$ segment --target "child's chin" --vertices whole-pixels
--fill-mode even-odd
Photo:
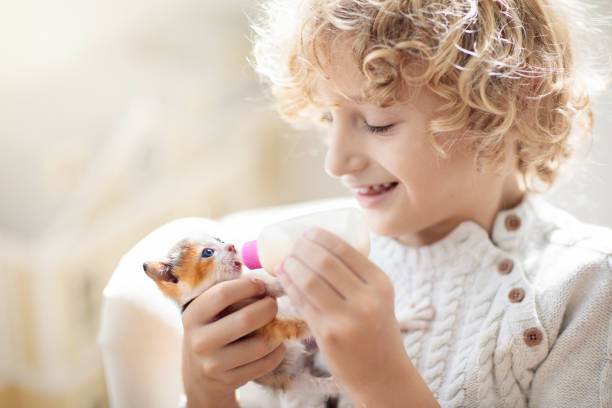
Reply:
[[[366,212],[367,223],[370,230],[376,234],[380,236],[390,237],[394,237],[400,235],[401,231],[399,231],[397,220],[389,220],[384,217],[377,216],[373,214],[369,214]]]

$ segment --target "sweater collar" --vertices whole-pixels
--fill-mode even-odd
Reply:
[[[524,198],[520,204],[514,208],[501,211],[498,213],[494,221],[491,237],[492,243],[501,249],[510,252],[519,250],[525,247],[531,237],[536,233],[535,229],[536,219],[540,217],[538,210],[542,205],[540,197],[532,194],[526,194]]]
[[[466,255],[473,255],[477,260],[478,255],[494,249],[511,252],[521,248],[529,235],[535,216],[535,207],[540,199],[530,194],[526,194],[520,204],[511,209],[501,211],[495,216],[491,235],[482,227],[474,221],[468,220],[461,223],[443,238],[429,245],[418,247],[408,247],[389,237],[373,236],[373,245],[383,257],[391,257],[391,259],[400,259],[408,266],[419,269],[429,269],[456,263],[459,258],[465,259]]]

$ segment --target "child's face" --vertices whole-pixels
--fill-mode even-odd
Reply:
[[[327,140],[328,149],[325,160],[325,168],[330,175],[340,178],[345,185],[353,191],[366,214],[371,229],[378,234],[395,237],[406,245],[423,245],[439,240],[462,221],[470,219],[480,223],[491,223],[502,199],[502,190],[506,189],[511,171],[503,175],[477,171],[473,153],[465,140],[459,140],[446,152],[450,155],[443,160],[435,151],[427,136],[427,123],[441,113],[437,112],[444,100],[428,89],[421,89],[411,102],[383,108],[365,101],[355,101],[360,94],[363,78],[352,61],[344,57],[335,57],[335,64],[328,69],[329,80],[321,79],[318,83],[315,94],[322,104],[321,119],[328,123]],[[378,187],[362,190],[374,186]]]

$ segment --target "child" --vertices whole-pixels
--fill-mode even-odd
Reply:
[[[278,272],[282,285],[311,328],[329,370],[355,406],[380,407],[601,407],[612,405],[612,230],[582,223],[536,196],[534,191],[553,184],[580,136],[590,134],[592,125],[588,95],[577,64],[570,17],[555,0],[331,0],[275,1],[267,7],[267,17],[257,30],[254,66],[270,82],[282,115],[291,120],[318,119],[327,125],[325,169],[354,192],[372,231],[372,251],[368,260],[332,234],[313,228],[300,239]],[[275,300],[267,296],[217,321],[213,318],[228,305],[262,293],[256,284],[245,279],[220,283],[197,298],[183,316],[185,331],[183,374],[189,407],[236,407],[235,389],[273,369],[283,359],[284,346],[248,334],[273,319],[276,312]],[[413,310],[433,310],[432,319],[415,330],[401,334],[396,317]]]

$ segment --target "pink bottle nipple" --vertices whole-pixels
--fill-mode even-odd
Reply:
[[[245,266],[252,270],[254,269],[258,269],[262,268],[258,255],[257,250],[257,241],[249,241],[244,243],[241,251],[243,262]]]

